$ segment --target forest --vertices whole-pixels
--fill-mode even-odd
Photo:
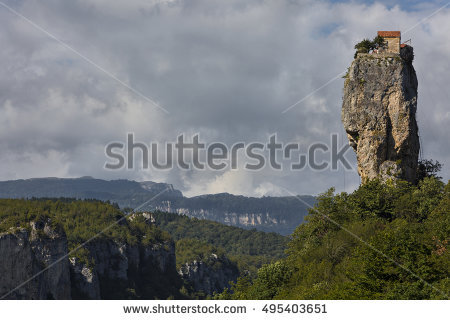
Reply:
[[[253,230],[245,230],[211,221],[197,219],[171,213],[151,212],[151,220],[139,214],[132,219],[116,205],[96,200],[52,199],[34,199],[30,200],[0,199],[0,232],[13,232],[21,228],[30,229],[30,221],[50,221],[55,229],[62,228],[67,235],[70,251],[100,232],[98,239],[116,240],[130,244],[142,243],[149,244],[175,240],[177,269],[184,263],[209,257],[213,254],[229,259],[238,268],[240,276],[230,288],[214,295],[214,299],[448,299],[450,283],[449,277],[450,259],[448,248],[450,229],[450,183],[445,184],[437,177],[426,174],[417,185],[401,181],[383,183],[376,179],[368,181],[351,193],[336,193],[333,187],[318,197],[317,202],[306,217],[306,223],[300,224],[290,237]],[[70,254],[86,264],[93,264],[88,251],[82,248]]]
[[[217,222],[198,219],[172,213],[154,212],[153,216],[158,227],[170,234],[177,244],[182,240],[192,239],[198,241],[192,242],[190,246],[183,245],[184,251],[177,249],[177,264],[187,262],[189,257],[199,257],[199,252],[219,252],[224,254],[232,261],[236,263],[241,273],[247,273],[253,276],[261,266],[279,259],[285,256],[285,251],[289,238],[275,233],[268,233],[255,230],[245,230],[237,227],[227,226]]]
[[[141,244],[147,245],[164,243],[168,241],[174,241],[177,271],[184,264],[195,260],[207,263],[211,254],[216,254],[223,261],[230,261],[232,267],[237,269],[240,274],[254,277],[258,269],[263,265],[284,257],[284,251],[288,241],[287,237],[274,233],[269,233],[253,230],[246,230],[206,220],[195,219],[171,213],[155,212],[151,213],[152,219],[145,218],[143,214],[137,214],[121,211],[117,205],[97,200],[80,200],[68,198],[47,199],[43,198],[29,200],[17,199],[0,199],[0,232],[13,233],[21,229],[31,230],[31,222],[50,222],[52,227],[63,232],[67,237],[69,253],[69,258],[73,257],[91,269],[96,263],[87,244],[94,237],[96,241],[108,240],[133,245]],[[177,290],[176,286],[171,286],[171,294],[176,297],[182,296]],[[199,297],[196,293],[191,293],[184,298]],[[173,282],[180,279],[167,279]],[[221,266],[216,263],[214,267],[217,268]],[[169,277],[178,277],[175,273]]]
[[[450,284],[449,274],[450,268],[450,258],[448,247],[450,232],[450,183],[445,184],[435,177],[426,177],[415,186],[402,181],[382,183],[378,180],[372,180],[365,183],[352,193],[335,194],[333,187],[319,196],[317,205],[311,210],[306,218],[307,222],[298,226],[287,246],[287,257],[266,265],[258,270],[256,278],[246,276],[240,277],[230,290],[225,290],[222,294],[216,295],[216,299],[448,299]]]

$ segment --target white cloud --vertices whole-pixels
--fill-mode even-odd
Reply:
[[[418,5],[409,13],[399,6],[387,7],[381,4],[331,3],[324,1],[141,1],[113,2],[102,0],[89,0],[65,2],[26,0],[20,3],[9,1],[16,9],[137,90],[161,103],[171,113],[167,115],[21,19],[0,7],[0,40],[3,44],[0,53],[0,139],[2,168],[0,178],[45,176],[52,172],[60,176],[78,176],[89,175],[105,178],[153,179],[172,183],[189,195],[212,192],[227,192],[251,195],[280,194],[279,185],[301,194],[321,192],[333,185],[343,189],[342,173],[304,171],[299,173],[263,171],[256,173],[234,172],[154,172],[130,171],[108,172],[103,170],[105,144],[114,140],[125,140],[127,132],[135,132],[138,141],[174,141],[178,134],[198,132],[210,142],[217,139],[230,145],[239,141],[260,141],[275,131],[283,141],[328,141],[331,133],[342,132],[340,113],[343,81],[339,78],[285,114],[280,112],[347,68],[352,60],[354,43],[364,37],[373,37],[378,29],[406,30],[437,9],[439,5]],[[447,7],[403,36],[412,39],[416,55],[415,64],[419,79],[419,123],[425,157],[437,159],[444,163],[444,178],[450,178],[450,154],[448,116],[448,94],[450,50],[450,9]],[[359,182],[357,173],[347,173],[346,188]]]

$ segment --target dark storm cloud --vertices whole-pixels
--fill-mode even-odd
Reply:
[[[174,141],[179,133],[198,133],[209,142],[217,139],[229,144],[240,141],[263,141],[274,132],[282,141],[306,144],[315,141],[328,142],[331,133],[343,133],[340,117],[343,80],[339,78],[286,113],[281,112],[345,70],[351,62],[354,43],[364,37],[372,37],[378,29],[407,29],[439,7],[429,7],[409,13],[398,7],[387,8],[380,4],[371,5],[304,1],[131,1],[120,3],[103,0],[81,0],[66,2],[11,1],[7,3],[118,78],[162,105],[170,114],[164,113],[20,18],[1,8],[0,93],[0,145],[2,149],[0,179],[40,176],[77,176],[90,175],[103,178],[153,179],[170,182],[189,194],[226,191],[249,194],[281,194],[278,184],[301,194],[318,193],[333,185],[342,190],[344,186],[344,172],[275,172],[269,169],[256,173],[238,172],[149,172],[140,170],[113,172],[103,170],[105,144],[111,141],[124,141],[128,132],[134,132],[139,141]],[[419,82],[419,122],[426,157],[450,163],[447,92],[442,86],[450,80],[447,70],[450,53],[448,29],[450,11],[446,8],[410,32],[405,38],[413,38]],[[345,174],[347,190],[359,183],[355,171]]]

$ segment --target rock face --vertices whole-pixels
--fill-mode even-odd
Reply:
[[[0,234],[0,298],[7,294],[4,299],[71,299],[71,292],[69,272],[69,264],[66,257],[67,251],[67,240],[65,235],[62,231],[58,231],[51,227],[50,221],[42,222],[30,222],[31,231],[24,229],[13,230],[15,232]],[[51,267],[45,271],[43,270],[51,265]]]
[[[224,257],[219,257],[215,254],[211,254],[209,258],[204,261],[199,261],[195,260],[189,263],[186,263],[180,268],[179,273],[185,281],[186,280],[191,286],[195,292],[202,292],[208,295],[210,295],[216,292],[222,292],[224,288],[229,287],[229,282],[237,280],[239,273],[237,266]]]
[[[198,210],[186,208],[176,208],[175,210],[167,211],[168,207],[161,206],[157,209],[164,212],[169,212],[176,213],[180,215],[185,215],[192,218],[203,219],[215,221],[228,225],[249,229],[254,228],[268,232],[275,231],[284,234],[284,233],[289,234],[288,232],[284,232],[289,224],[288,223],[287,219],[273,217],[269,212],[261,213],[241,213],[222,211],[217,210],[199,209]]]
[[[108,239],[96,239],[88,243],[83,249],[87,254],[90,264],[78,258],[69,256],[68,243],[64,231],[57,227],[52,227],[50,219],[42,222],[30,222],[30,228],[21,228],[0,234],[0,298],[9,299],[100,299],[149,298],[166,298],[181,287],[181,280],[176,270],[175,249],[173,241],[145,245],[141,243],[133,245],[118,242]]]
[[[72,286],[72,294],[74,299],[105,299],[140,298],[143,296],[148,299],[144,291],[150,289],[144,287],[151,286],[151,282],[161,281],[161,277],[176,275],[175,250],[174,243],[170,241],[163,243],[144,245],[131,245],[110,240],[97,240],[85,245],[90,257],[94,263],[90,266],[74,257],[70,258]]]
[[[418,85],[415,71],[412,64],[413,54],[411,46],[402,47],[401,54],[359,54],[350,67],[345,81],[342,114],[342,119],[350,144],[357,154],[358,166],[358,172],[363,182],[368,179],[379,178],[384,181],[391,178],[395,179],[399,178],[413,183],[415,182],[420,145],[417,124],[415,115],[417,107],[417,89]]]
[[[304,218],[308,213],[308,208],[316,203],[316,198],[312,196],[300,196],[302,200],[309,204],[309,206],[299,202],[296,197],[265,197],[259,198],[239,196],[226,193],[212,194],[198,196],[190,198],[182,198],[165,201],[162,201],[153,208],[153,210],[175,213],[193,218],[210,220],[232,226],[248,229],[255,229],[266,232],[275,232],[285,235],[289,235],[294,231],[295,227],[304,222]]]
[[[70,263],[71,279],[72,286],[74,291],[76,292],[75,297],[79,298],[94,299],[101,299],[99,282],[97,274],[94,270],[81,262],[77,258],[73,257],[69,259]]]

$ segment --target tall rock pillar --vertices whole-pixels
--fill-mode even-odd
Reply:
[[[342,110],[342,121],[348,136],[349,142],[357,154],[358,172],[363,182],[368,179],[379,178],[385,181],[390,178],[401,179],[415,183],[419,151],[420,147],[416,117],[418,84],[416,74],[412,64],[413,56],[412,46],[403,46],[400,54],[388,53],[358,54],[356,58],[352,63],[346,76]]]

